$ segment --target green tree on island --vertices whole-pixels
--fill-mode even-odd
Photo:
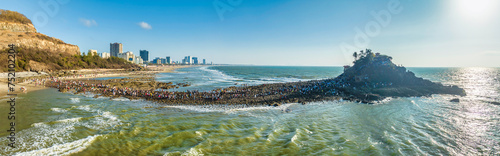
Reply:
[[[353,56],[355,59],[354,61],[356,61],[358,56],[357,52],[355,52],[354,51]]]

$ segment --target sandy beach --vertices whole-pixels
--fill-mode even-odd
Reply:
[[[142,76],[151,74],[162,73],[166,73],[173,72],[175,69],[193,67],[197,66],[185,66],[181,65],[167,66],[163,66],[148,66],[146,71],[130,71],[123,69],[89,69],[73,70],[65,71],[73,74],[70,76],[65,76],[64,79],[88,79],[92,78],[113,77],[129,77]],[[18,94],[25,93],[42,89],[46,89],[48,88],[40,85],[36,86],[34,84],[27,82],[17,83],[15,87],[16,91],[13,93]],[[0,73],[0,99],[7,98],[8,91],[8,87],[7,80],[8,73]],[[16,76],[18,79],[27,77],[32,78],[40,77],[50,75],[47,73],[41,73],[39,74],[35,72],[16,72]],[[23,92],[19,89],[24,86],[27,90]]]
[[[15,90],[13,93],[14,94],[21,94],[26,93],[32,91],[40,90],[43,89],[47,89],[47,87],[41,86],[35,86],[34,84],[24,83],[19,83],[15,85],[16,92]],[[3,81],[1,82],[0,83],[0,99],[8,98],[7,94],[9,93],[8,90],[8,86],[7,82]],[[24,92],[21,91],[20,88],[23,87],[27,88],[28,89]]]

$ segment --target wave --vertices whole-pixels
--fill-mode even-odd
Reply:
[[[70,118],[61,120],[53,121],[55,122],[64,122],[62,123],[67,122],[77,122],[81,120],[83,118],[81,117],[78,117],[74,118]]]
[[[242,104],[240,105],[226,105],[222,104],[206,105],[191,105],[193,106],[180,105],[162,106],[159,108],[173,108],[186,110],[198,112],[220,112],[224,113],[229,114],[240,112],[264,111],[273,110],[280,110],[284,111],[288,109],[291,106],[296,105],[296,103],[287,103],[289,104],[284,104],[276,107],[262,106],[254,106]]]
[[[120,120],[116,117],[118,116],[113,115],[113,113],[107,111],[101,114],[101,116],[105,118],[107,118],[113,121],[117,121]]]
[[[72,103],[79,103],[80,102],[80,98],[70,98]]]
[[[116,101],[132,101],[130,99],[123,97],[117,97],[119,98],[114,98],[111,100]]]
[[[90,106],[91,105],[85,105],[76,107],[78,109],[90,112],[94,112],[96,110],[91,109]],[[75,107],[74,105],[73,107]]]
[[[289,77],[280,77],[274,78],[264,77],[266,78],[261,78],[257,80],[267,83],[282,82],[293,82],[306,81],[313,80],[311,79],[304,79]]]
[[[20,153],[17,153],[16,156],[20,156],[29,155],[27,156],[36,155],[67,155],[74,154],[80,152],[84,150],[94,142],[97,138],[101,136],[102,135],[95,135],[93,136],[89,136],[86,138],[78,140],[68,143],[61,144],[57,144],[48,148],[45,148],[37,150]]]
[[[64,113],[68,111],[66,109],[58,108],[51,108],[51,111],[62,113]]]
[[[204,66],[206,67],[201,67],[199,68],[200,70],[208,72],[218,76],[220,76],[218,77],[224,80],[228,80],[233,81],[242,80],[244,79],[236,78],[236,77],[225,74],[225,73],[218,70],[213,69],[209,69],[208,66]]]
[[[53,121],[33,123],[30,128],[25,129],[18,132],[16,140],[17,144],[17,148],[11,148],[6,146],[0,147],[0,153],[10,153],[9,155],[22,151],[22,153],[18,153],[15,155],[68,155],[82,151],[90,145],[99,135],[89,136],[86,138],[75,141],[75,133],[78,133],[80,127],[85,127],[89,129],[100,130],[108,129],[123,124],[116,115],[110,112],[92,108],[89,104],[83,106],[75,106],[69,109],[78,109],[90,112],[94,116],[84,117],[77,117],[64,119]],[[7,138],[4,137],[0,138],[0,142],[7,142]],[[58,110],[57,108],[52,110]]]

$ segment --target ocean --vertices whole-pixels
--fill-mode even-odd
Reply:
[[[203,106],[163,105],[141,100],[94,98],[92,94],[73,95],[68,93],[60,93],[55,89],[40,90],[18,95],[16,106],[16,148],[6,147],[9,124],[6,120],[9,106],[5,99],[0,102],[0,112],[5,119],[0,120],[0,155],[500,155],[500,74],[500,68],[407,68],[420,77],[448,85],[458,85],[466,90],[468,96],[436,95],[425,97],[391,98],[374,105],[363,104],[346,101],[327,101],[310,103],[303,105],[294,103],[286,104],[276,107],[249,107],[245,105],[207,105]],[[193,90],[206,91],[221,87],[315,80],[335,77],[342,73],[342,67],[298,67],[276,66],[212,66],[177,69],[175,73],[164,73],[156,75],[159,81],[191,84],[191,86],[175,89],[175,91]],[[460,103],[449,102],[454,98],[460,98]]]

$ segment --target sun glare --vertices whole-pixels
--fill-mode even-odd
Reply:
[[[498,14],[498,9],[500,9],[499,4],[500,0],[453,0],[449,2],[452,3],[453,9],[456,16],[457,14],[459,18],[468,20],[469,21],[473,20],[480,21],[485,21],[490,20],[492,19],[494,15]]]

